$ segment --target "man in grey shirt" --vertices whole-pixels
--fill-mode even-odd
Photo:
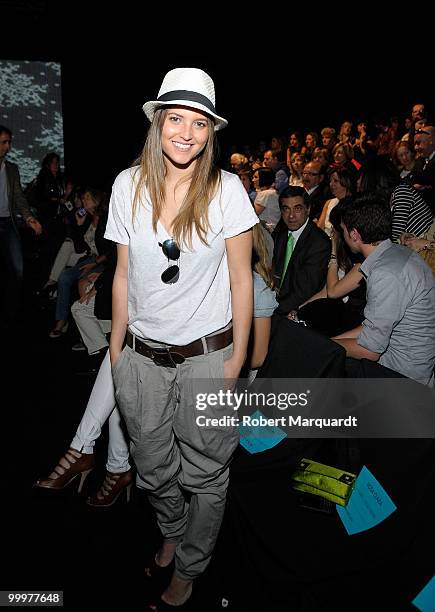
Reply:
[[[348,356],[358,359],[367,358],[424,384],[429,383],[435,363],[435,284],[432,272],[420,256],[406,247],[392,243],[389,238],[391,234],[391,216],[388,206],[376,196],[369,195],[358,198],[344,209],[341,224],[345,240],[352,252],[362,254],[366,259],[359,269],[367,283],[367,301],[364,313],[365,318],[362,325],[333,339],[345,348]]]

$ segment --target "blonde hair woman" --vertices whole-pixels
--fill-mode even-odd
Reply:
[[[253,267],[254,295],[253,342],[250,360],[250,369],[248,375],[248,384],[252,383],[257,374],[258,369],[262,366],[267,355],[271,330],[271,318],[278,305],[276,298],[272,269],[273,240],[268,231],[260,223],[253,227]]]
[[[354,139],[351,135],[352,129],[352,123],[348,121],[344,121],[341,125],[338,136],[338,141],[342,143],[351,144],[349,145],[353,144]]]
[[[147,567],[146,573],[153,577],[165,567],[172,575],[170,583],[153,609],[166,605],[179,606],[189,599],[194,579],[203,573],[210,559],[223,517],[230,459],[238,443],[238,428],[201,426],[198,422],[199,415],[214,418],[231,412],[226,406],[207,406],[206,412],[199,413],[196,404],[198,379],[237,379],[245,359],[252,318],[253,289],[251,268],[252,228],[258,221],[238,176],[220,170],[213,164],[215,132],[228,124],[216,113],[214,83],[207,73],[195,68],[176,68],[165,75],[157,99],[144,103],[144,111],[151,124],[138,165],[122,172],[114,182],[106,237],[118,243],[118,262],[113,285],[113,315],[110,351],[117,402],[126,424],[138,473],[137,485],[149,493],[163,538],[162,545]],[[191,499],[186,505],[185,492]]]
[[[252,255],[254,298],[254,308],[252,328],[252,343],[249,363],[250,367],[247,378],[248,385],[252,384],[256,377],[258,370],[262,365],[267,355],[271,329],[271,317],[278,304],[276,297],[272,270],[273,240],[269,232],[261,222],[253,227],[253,246]],[[245,181],[245,173],[241,172],[239,177],[249,196],[249,183]]]

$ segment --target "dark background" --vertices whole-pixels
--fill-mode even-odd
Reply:
[[[3,59],[53,61],[61,62],[66,169],[81,181],[109,189],[118,171],[131,164],[142,148],[147,126],[141,105],[147,100],[155,98],[164,74],[171,68],[185,66],[199,67],[209,72],[215,81],[218,112],[229,120],[229,127],[220,134],[221,164],[225,164],[231,145],[256,142],[281,134],[287,137],[291,129],[318,130],[327,124],[337,128],[343,120],[364,117],[372,119],[381,113],[405,117],[414,102],[425,102],[430,110],[433,85],[428,50],[431,41],[422,16],[389,14],[383,17],[376,6],[352,7],[322,9],[315,5],[293,6],[275,5],[255,10],[249,5],[228,8],[224,5],[154,4],[135,2],[120,3],[112,9],[103,3],[39,0],[1,0],[1,19],[0,54]]]

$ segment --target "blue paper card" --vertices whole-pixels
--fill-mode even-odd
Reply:
[[[352,494],[346,507],[336,506],[339,515],[343,523],[348,534],[351,535],[370,529],[374,527],[386,519],[392,512],[396,510],[396,506],[382,486],[365,465],[361,471],[357,478]]]
[[[253,454],[269,450],[281,442],[287,435],[283,430],[276,426],[271,426],[267,425],[263,426],[257,426],[239,425],[240,443],[249,453]],[[250,417],[254,418],[258,418],[264,416],[260,410],[258,410]]]
[[[426,585],[415,598],[412,602],[414,606],[423,612],[435,612],[435,575]]]

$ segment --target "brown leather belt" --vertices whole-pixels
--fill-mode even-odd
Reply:
[[[126,344],[140,354],[153,360],[157,365],[161,365],[167,367],[174,367],[178,364],[183,363],[186,358],[192,357],[216,351],[226,347],[233,341],[233,329],[231,328],[218,334],[203,338],[208,350],[204,350],[203,339],[196,340],[189,344],[184,346],[170,345],[166,347],[151,347],[141,340],[133,336],[130,331],[127,331],[126,340]]]

